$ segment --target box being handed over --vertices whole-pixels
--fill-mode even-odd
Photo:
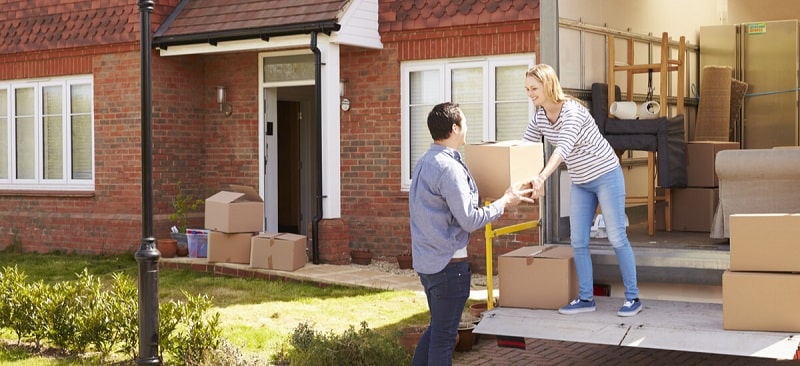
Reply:
[[[484,199],[493,199],[500,198],[511,184],[528,180],[541,171],[544,165],[544,155],[543,144],[517,140],[512,141],[488,142],[477,144],[469,144],[464,147],[465,162],[477,184],[480,196]]]
[[[522,247],[498,257],[499,295],[499,305],[505,307],[512,307],[542,309],[557,309],[567,304],[578,295],[577,277],[574,264],[573,251],[570,246],[556,245]]]

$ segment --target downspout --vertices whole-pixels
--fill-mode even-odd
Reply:
[[[319,245],[319,223],[323,217],[323,208],[322,181],[323,173],[322,150],[322,116],[321,93],[321,52],[317,46],[317,31],[311,32],[310,47],[315,57],[315,107],[317,111],[316,116],[318,130],[316,135],[317,157],[317,164],[318,172],[317,181],[316,214],[313,219],[312,224],[312,262],[315,264],[320,264]]]

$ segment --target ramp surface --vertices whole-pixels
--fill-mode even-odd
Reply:
[[[483,318],[474,331],[478,333],[576,342],[671,350],[781,359],[793,359],[800,342],[800,333],[737,331],[724,330],[722,326],[722,304],[651,300],[643,300],[644,309],[635,317],[617,317],[616,312],[623,302],[618,298],[596,297],[597,311],[572,315],[563,315],[554,310],[538,310],[500,307],[484,313]]]

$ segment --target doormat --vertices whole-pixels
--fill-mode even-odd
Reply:
[[[497,346],[500,347],[509,348],[526,349],[526,340],[522,337],[505,336],[497,335]]]

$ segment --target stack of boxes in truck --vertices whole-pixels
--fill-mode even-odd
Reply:
[[[252,267],[290,271],[303,267],[307,261],[306,246],[306,236],[288,233],[264,233],[264,203],[256,191],[249,187],[232,185],[229,189],[221,191],[206,199],[205,210],[205,227],[209,230],[207,256],[209,262],[218,262],[248,264]]]
[[[723,273],[722,286],[723,328],[729,330],[800,332],[800,313],[797,306],[800,301],[800,244],[797,240],[800,236],[800,214],[735,214],[730,216],[730,263],[729,270]]]
[[[718,204],[719,194],[719,182],[715,170],[715,163],[716,155],[719,151],[731,149],[739,149],[739,142],[707,141],[689,141],[686,149],[687,187],[671,189],[672,219],[672,229],[676,231],[701,232],[710,232],[714,214]],[[657,229],[665,230],[664,220],[657,218]],[[658,215],[663,219],[663,203],[659,202]]]

